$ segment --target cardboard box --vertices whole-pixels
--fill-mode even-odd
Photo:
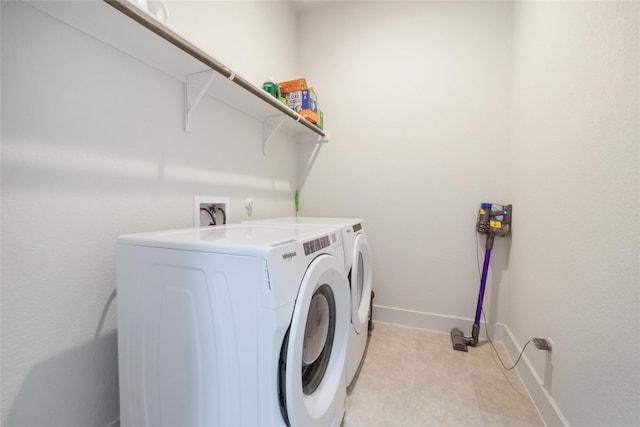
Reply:
[[[299,112],[302,108],[302,91],[293,91],[295,92],[290,92],[284,95],[288,102],[288,104],[289,108],[297,112]]]
[[[317,111],[317,97],[312,87],[311,89],[291,92],[285,95],[289,102],[289,107],[311,122],[316,123],[318,119]]]
[[[287,81],[279,83],[281,92],[282,96],[283,95],[293,92],[309,89],[305,78],[298,79]]]

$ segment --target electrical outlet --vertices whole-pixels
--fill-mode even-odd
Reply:
[[[193,223],[195,227],[203,227],[213,225],[221,225],[229,222],[229,218],[228,214],[230,205],[229,198],[204,196],[194,196]]]
[[[550,352],[550,356],[549,354],[551,365],[555,367],[556,355],[556,344],[552,338],[551,337],[547,337],[547,341],[550,347],[551,347]]]
[[[534,344],[538,349],[542,350],[551,351],[552,347],[548,341],[542,338],[533,338],[532,340]]]
[[[551,337],[547,337],[546,342],[547,340],[547,342],[551,348],[554,348],[555,344],[555,343]]]

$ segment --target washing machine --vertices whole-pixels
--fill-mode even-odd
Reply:
[[[245,223],[302,226],[334,226],[339,227],[343,241],[344,263],[350,285],[351,313],[350,317],[351,323],[349,330],[349,347],[347,357],[347,386],[352,383],[362,362],[366,348],[369,326],[370,308],[372,289],[372,264],[370,247],[367,240],[364,220],[355,218],[284,217],[249,221]]]
[[[121,426],[167,426],[339,426],[343,417],[346,394],[345,367],[350,320],[349,291],[344,266],[340,234],[337,228],[274,227],[255,224],[239,224],[120,236],[117,244],[118,343]]]

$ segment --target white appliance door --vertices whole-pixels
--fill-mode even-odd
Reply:
[[[368,329],[368,322],[372,285],[372,264],[370,247],[364,234],[360,234],[356,236],[354,247],[351,276],[351,321],[356,332],[359,334],[367,333]]]
[[[349,316],[349,289],[342,262],[330,255],[321,255],[312,262],[304,275],[295,305],[286,348],[286,362],[283,385],[286,398],[286,416],[289,426],[319,426],[340,425],[344,411],[344,401],[346,397],[345,366],[348,338]]]

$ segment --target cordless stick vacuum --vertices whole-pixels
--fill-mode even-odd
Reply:
[[[480,329],[480,320],[482,311],[485,288],[491,253],[495,236],[506,237],[510,231],[512,209],[512,205],[507,205],[503,206],[489,203],[482,203],[478,215],[476,225],[476,231],[481,234],[486,234],[485,253],[484,262],[474,322],[472,329],[471,337],[465,337],[463,332],[457,328],[452,329],[451,334],[452,345],[454,350],[467,352],[467,346],[475,347],[479,342],[478,338]]]

